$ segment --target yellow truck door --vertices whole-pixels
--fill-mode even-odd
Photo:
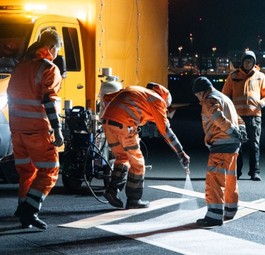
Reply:
[[[30,44],[37,40],[40,33],[44,30],[49,28],[54,29],[62,36],[64,44],[59,54],[64,56],[66,64],[67,74],[66,78],[63,79],[62,88],[59,94],[61,98],[62,102],[62,108],[64,105],[64,100],[72,100],[73,106],[77,105],[84,106],[86,105],[86,88],[85,79],[84,60],[82,43],[80,31],[79,24],[76,19],[72,18],[64,17],[53,15],[45,15],[45,16],[38,18],[34,27]]]

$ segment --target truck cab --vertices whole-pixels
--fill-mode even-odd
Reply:
[[[75,18],[56,15],[44,14],[35,14],[16,7],[8,6],[0,6],[0,159],[1,161],[12,153],[12,146],[8,121],[8,103],[6,91],[11,74],[16,65],[22,60],[28,47],[37,40],[42,32],[47,29],[54,29],[60,34],[63,39],[63,46],[58,54],[60,60],[64,59],[66,70],[61,72],[64,78],[62,82],[62,87],[59,93],[61,101],[61,111],[63,111],[65,101],[71,100],[74,105],[86,106],[86,88],[85,84],[86,80],[84,61],[84,57],[81,34],[79,21]]]

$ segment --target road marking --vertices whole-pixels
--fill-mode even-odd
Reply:
[[[199,228],[195,223],[198,218],[203,218],[208,208],[204,207],[199,209],[190,211],[180,210],[165,214],[155,218],[140,222],[105,225],[96,226],[97,228],[120,235],[124,236],[159,247],[186,255],[203,254],[210,254],[215,255],[224,254],[229,255],[246,254],[250,255],[263,254],[265,250],[265,246],[264,245],[234,237],[221,234],[205,229]],[[256,211],[256,210],[241,207],[237,216],[237,218],[245,216]]]
[[[171,192],[178,193],[189,196],[200,198],[205,198],[205,194],[203,193],[190,190],[184,189],[179,188],[168,185],[158,185],[156,186],[148,186],[151,188],[167,191]],[[238,205],[244,207],[245,207],[252,209],[257,210],[264,212],[265,210],[265,204],[262,203],[262,204],[250,202],[243,201],[239,201]]]
[[[103,224],[127,218],[131,216],[137,215],[143,213],[148,212],[169,206],[181,203],[190,199],[182,198],[165,198],[163,199],[162,199],[150,202],[150,204],[149,208],[124,210],[118,209],[114,211],[109,213],[105,213],[97,216],[84,219],[73,222],[60,225],[58,226],[61,227],[76,228],[80,228],[85,229],[97,226]]]

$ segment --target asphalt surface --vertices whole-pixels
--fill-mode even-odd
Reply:
[[[208,151],[202,146],[201,133],[196,126],[197,122],[189,126],[183,120],[181,126],[173,125],[184,145],[184,149],[191,156],[191,183],[186,177],[175,155],[161,138],[144,139],[148,151],[147,164],[152,164],[152,170],[147,171],[143,198],[152,202],[150,209],[144,211],[116,209],[108,204],[99,202],[89,192],[85,184],[79,193],[73,194],[65,190],[60,177],[55,187],[44,202],[39,217],[48,224],[48,229],[43,231],[36,228],[22,229],[17,218],[13,216],[17,203],[17,184],[0,184],[1,209],[0,214],[0,255],[34,255],[54,255],[63,254],[68,255],[101,254],[129,255],[142,254],[168,255],[173,254],[239,254],[243,255],[256,254],[265,254],[265,235],[264,204],[261,211],[244,207],[240,207],[238,218],[221,226],[208,229],[199,228],[195,223],[197,219],[204,216],[206,207],[203,195],[205,187],[205,173]],[[262,171],[261,176],[264,181],[256,182],[249,180],[246,166],[238,183],[240,201],[248,202],[259,201],[263,203],[264,193],[265,171]],[[189,191],[192,195],[186,196],[178,192],[174,192],[174,188]],[[261,168],[265,169],[264,150],[262,150]],[[199,193],[202,197],[193,196],[193,190]],[[121,197],[125,202],[125,196],[122,191]],[[101,192],[97,192],[98,196],[103,199]],[[169,187],[169,191],[161,190],[165,187]]]

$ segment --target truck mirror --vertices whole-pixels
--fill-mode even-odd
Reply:
[[[66,78],[67,74],[67,72],[65,60],[63,56],[61,55],[59,55],[55,58],[57,59],[54,59],[53,63],[58,66],[59,69],[61,74],[62,78]]]

